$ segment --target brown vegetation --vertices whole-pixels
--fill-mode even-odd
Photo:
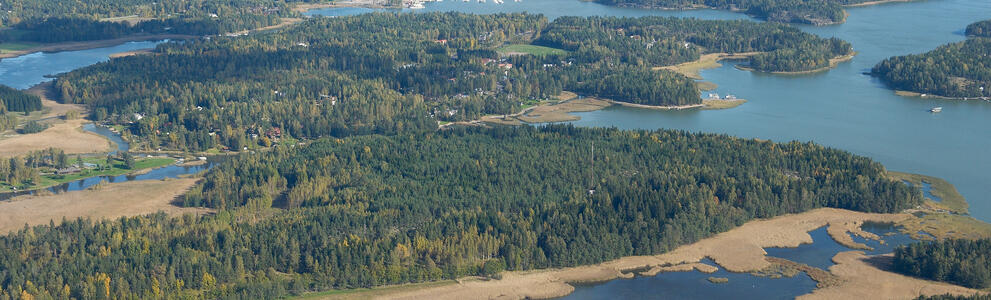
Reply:
[[[50,222],[60,223],[63,219],[89,218],[98,219],[142,215],[162,211],[169,214],[179,215],[187,213],[203,214],[211,210],[202,208],[183,208],[172,205],[173,200],[193,186],[199,178],[184,178],[155,181],[135,181],[98,185],[88,190],[68,192],[53,195],[35,196],[19,196],[7,201],[0,202],[0,232],[8,232],[23,228],[26,224],[30,226],[46,224]]]

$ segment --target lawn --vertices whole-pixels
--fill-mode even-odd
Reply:
[[[25,50],[39,46],[41,44],[30,42],[9,42],[5,43],[0,43],[0,53],[4,53]]]
[[[528,54],[537,56],[556,55],[564,55],[568,54],[568,51],[560,49],[541,46],[534,45],[518,44],[512,45],[505,45],[495,50],[502,55],[518,54],[520,53],[524,54]]]

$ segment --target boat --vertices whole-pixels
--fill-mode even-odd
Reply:
[[[934,107],[929,110],[929,111],[933,113],[938,113],[942,111],[942,107]]]

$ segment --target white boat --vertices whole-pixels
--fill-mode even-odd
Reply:
[[[929,111],[933,113],[938,113],[942,111],[942,107],[934,107],[929,110]]]

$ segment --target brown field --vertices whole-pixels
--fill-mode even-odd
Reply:
[[[128,51],[111,54],[109,57],[112,58],[117,58],[130,56],[154,53],[154,49],[140,49],[138,50]]]
[[[928,296],[945,294],[964,295],[971,295],[984,292],[950,284],[930,281],[910,277],[886,271],[889,267],[891,256],[879,256],[869,257],[858,251],[839,252],[833,259],[834,266],[830,267],[829,272],[843,279],[835,285],[814,290],[811,294],[804,295],[797,298],[802,300],[813,299],[912,299],[922,295]]]
[[[50,148],[60,148],[68,154],[95,153],[106,152],[111,149],[111,142],[103,136],[82,130],[81,126],[89,121],[79,119],[75,120],[68,120],[57,124],[39,133],[23,135],[14,134],[0,138],[0,157],[9,157],[21,155],[34,151]]]
[[[519,272],[504,272],[502,280],[469,280],[456,283],[398,289],[389,292],[373,289],[376,293],[337,291],[329,292],[325,298],[318,294],[308,295],[307,299],[429,299],[433,300],[454,299],[493,299],[553,298],[567,295],[575,288],[568,283],[585,283],[632,277],[635,270],[649,270],[641,273],[666,270],[709,269],[696,263],[707,256],[727,270],[733,272],[751,272],[771,269],[775,266],[781,266],[781,262],[772,262],[765,258],[764,247],[793,247],[813,241],[807,232],[823,226],[838,227],[829,233],[835,237],[850,234],[849,229],[857,227],[865,221],[892,223],[914,218],[911,214],[873,214],[826,208],[822,208],[799,214],[786,215],[770,219],[752,221],[734,229],[660,255],[626,257],[594,265],[566,268]],[[862,255],[857,252],[847,252],[834,258],[840,265],[832,267],[829,275],[822,271],[820,278],[829,278],[829,287],[806,297],[835,299],[841,295],[859,295],[870,287],[880,287],[878,296],[860,297],[866,299],[899,297],[907,298],[938,293],[972,294],[978,291],[946,284],[913,279],[878,269],[859,260]],[[856,229],[853,234],[865,234]]]
[[[149,214],[161,211],[175,215],[188,213],[203,214],[211,211],[203,208],[181,208],[170,204],[173,200],[194,185],[200,179],[196,178],[185,178],[155,181],[134,181],[99,185],[89,190],[69,192],[54,195],[38,196],[20,196],[7,201],[0,202],[0,234],[24,228],[25,224],[32,225],[48,224],[51,220],[58,224],[64,219],[89,218],[98,219]]]
[[[59,103],[53,100],[54,98],[54,81],[48,81],[34,86],[26,90],[27,93],[35,95],[41,98],[43,107],[42,114],[38,117],[41,119],[45,119],[52,118],[64,115],[70,111],[75,111],[79,112],[81,117],[85,114],[86,110],[85,106],[77,104],[65,104]]]
[[[734,108],[743,104],[747,102],[747,100],[741,99],[724,100],[708,99],[702,99],[703,105],[702,109],[710,110],[719,109],[725,109]]]

